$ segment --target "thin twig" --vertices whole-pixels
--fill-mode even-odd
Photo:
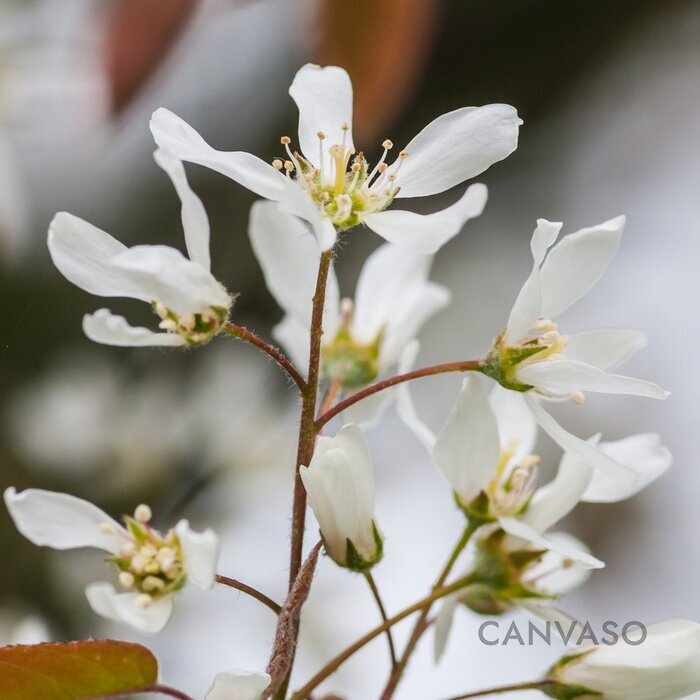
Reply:
[[[120,698],[124,698],[136,694],[156,693],[180,700],[194,700],[192,697],[172,687],[160,684],[155,684],[145,687],[121,692],[106,694],[92,697],[85,700],[110,700]]]
[[[381,598],[378,588],[374,579],[369,571],[363,573],[377,604],[382,619],[385,623],[388,619],[385,607]],[[392,666],[392,669],[397,665],[397,659],[395,646],[391,629],[387,629],[386,633],[390,654]]]
[[[216,575],[216,581],[221,584],[240,591],[254,598],[266,606],[276,614],[280,613],[282,606],[278,604],[266,595],[254,588],[235,579],[221,575]]]
[[[248,328],[228,322],[224,327],[225,332],[232,336],[249,343],[257,347],[264,352],[276,362],[297,385],[302,392],[306,387],[306,382],[290,360],[276,347],[261,338]]]
[[[539,681],[497,687],[469,693],[450,698],[447,700],[467,700],[473,698],[506,693],[529,689],[542,690],[549,687],[564,687],[561,683],[551,680],[543,680]]]
[[[346,409],[358,402],[374,394],[401,383],[419,378],[443,373],[452,372],[481,371],[481,363],[477,360],[469,360],[432,366],[415,370],[386,379],[369,386],[351,395],[320,415],[316,421],[316,427],[319,431],[326,423]]]

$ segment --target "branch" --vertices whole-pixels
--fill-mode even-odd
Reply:
[[[364,573],[364,574],[380,613],[382,619],[385,623],[388,619],[385,608],[375,581],[370,572],[368,571]],[[396,652],[392,633],[389,628],[386,633],[390,654],[392,666],[392,670],[396,666],[397,662]]]
[[[136,694],[140,694],[155,693],[168,696],[180,700],[194,700],[192,697],[174,688],[165,685],[156,684],[145,687],[127,691],[95,696],[86,700],[108,700],[127,697]]]
[[[296,384],[301,391],[305,391],[306,383],[304,379],[288,358],[277,348],[264,340],[248,328],[227,322],[224,328],[225,332],[234,337],[249,343],[257,347],[264,352],[275,361]]]
[[[386,379],[369,386],[353,394],[320,415],[315,423],[317,430],[321,429],[326,423],[346,409],[358,402],[374,394],[401,383],[424,377],[443,373],[452,372],[481,371],[481,363],[477,360],[464,361],[442,364],[415,370]]]
[[[240,591],[254,598],[270,609],[276,614],[280,613],[282,607],[266,595],[254,588],[235,579],[216,574],[216,581],[221,584]]]
[[[559,682],[551,680],[538,681],[497,687],[469,693],[450,698],[447,700],[467,700],[472,698],[481,697],[488,695],[502,694],[516,691],[533,689],[542,690],[553,687],[565,687]]]

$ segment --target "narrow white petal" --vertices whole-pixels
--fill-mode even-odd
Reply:
[[[668,470],[673,460],[670,450],[662,444],[658,434],[649,433],[634,435],[617,441],[600,443],[599,449],[617,461],[630,467],[638,476],[636,484],[631,485],[625,481],[617,479],[614,474],[607,473],[601,470],[595,470],[591,481],[581,499],[586,502],[615,502],[626,499],[636,494]]]
[[[473,377],[467,377],[464,381],[458,398],[449,415],[445,424],[437,436],[433,455],[436,464],[465,506],[478,496],[481,491],[487,487],[495,472],[499,461],[500,447],[498,428],[495,417],[479,380]]]
[[[545,601],[537,602],[531,599],[518,600],[518,605],[535,616],[547,622],[558,624],[563,633],[565,639],[568,635],[567,645],[571,647],[576,647],[576,642],[584,631],[584,627],[576,620],[569,615],[553,607]],[[590,570],[579,567],[569,567],[584,572],[588,579],[590,576]],[[557,634],[556,626],[553,630],[553,634]]]
[[[297,181],[286,179],[283,191],[278,199],[279,208],[283,211],[299,217],[309,223],[317,239],[322,251],[327,251],[333,248],[337,239],[337,232],[329,217],[321,213],[318,205],[313,202],[307,191],[303,189]]]
[[[455,593],[444,598],[441,606],[435,620],[434,639],[434,658],[436,663],[439,663],[443,656],[446,649],[453,623],[455,613],[460,603],[460,593]]]
[[[638,350],[646,346],[647,342],[645,334],[641,331],[622,329],[603,329],[584,332],[569,336],[565,351],[567,359],[586,363],[605,371],[609,371],[622,363]]]
[[[524,398],[539,425],[563,450],[577,455],[588,464],[615,475],[623,483],[627,483],[631,489],[638,483],[638,475],[627,466],[614,459],[595,446],[566,431],[540,404],[533,396],[525,393]]]
[[[92,547],[104,550],[112,554],[117,554],[128,537],[123,527],[98,507],[89,502],[67,494],[35,489],[28,489],[18,494],[14,488],[7,488],[4,493],[5,504],[19,532],[34,544],[60,550],[88,547]],[[104,534],[100,528],[106,523],[114,530],[114,534]]]
[[[587,552],[557,538],[549,538],[523,521],[513,517],[505,518],[499,518],[499,525],[510,535],[527,541],[538,547],[556,552],[573,561],[578,562],[589,568],[603,568],[605,564]]]
[[[73,284],[95,295],[111,297],[126,297],[149,301],[142,288],[120,270],[113,267],[112,263],[115,257],[128,249],[107,233],[79,218],[65,212],[59,212],[50,224],[48,235],[48,247],[52,260],[61,273]]]
[[[365,430],[376,427],[391,403],[395,392],[391,389],[387,389],[370,396],[352,405],[343,412],[343,421],[360,425]]]
[[[188,183],[184,167],[181,160],[165,149],[159,148],[154,154],[155,161],[169,176],[181,201],[181,216],[188,256],[193,261],[198,263],[207,270],[211,269],[210,248],[210,229],[208,217],[205,209],[200,199],[193,191]]]
[[[543,532],[567,515],[579,502],[589,485],[593,476],[594,468],[575,455],[565,453],[560,463],[558,471],[554,480],[537,490],[527,510],[522,516],[522,520],[540,532]]]
[[[114,346],[132,347],[161,346],[181,346],[185,344],[185,340],[180,335],[173,333],[157,333],[143,327],[134,327],[128,324],[124,317],[112,314],[109,310],[102,308],[92,314],[88,314],[83,317],[83,330],[86,336],[94,342]]]
[[[397,388],[397,412],[399,416],[425,447],[428,453],[432,455],[436,439],[436,435],[418,416],[410,390],[410,382],[403,382]],[[415,340],[407,345],[399,360],[399,374],[405,374],[413,369],[420,346],[419,341]]]
[[[137,607],[134,602],[139,594],[134,592],[120,593],[110,584],[101,582],[88,585],[86,589],[86,596],[90,605],[95,613],[107,619],[128,625],[145,634],[155,634],[161,631],[167,623],[171,615],[173,607],[172,596],[168,595],[154,600],[152,604],[146,608]]]
[[[620,241],[626,218],[621,216],[594,227],[582,229],[565,237],[550,253],[539,272],[542,292],[542,315],[546,318],[553,318],[568,308],[593,287],[606,270],[616,251]]]
[[[425,127],[405,148],[409,156],[403,161],[395,184],[401,188],[398,197],[417,197],[435,194],[446,190],[481,173],[495,163],[509,156],[517,147],[519,127],[522,123],[513,107],[501,104],[493,104],[480,107],[466,107],[442,115]],[[397,161],[390,167],[388,172],[396,171]]]
[[[319,156],[319,139],[317,134],[322,131],[325,135],[324,146],[325,150],[334,145],[342,145],[344,136],[346,147],[352,147],[352,123],[353,93],[350,78],[344,69],[334,66],[323,67],[312,64],[305,64],[296,74],[289,91],[299,110],[299,140],[301,152],[316,168],[320,167]],[[349,126],[346,136],[342,127],[345,123]],[[323,163],[324,169],[329,167],[329,161]]]
[[[513,446],[516,459],[533,453],[537,437],[537,424],[531,412],[524,401],[522,394],[507,389],[496,383],[489,396],[490,404],[497,420],[501,447]]]
[[[175,531],[178,536],[182,550],[184,567],[188,580],[205,589],[211,588],[215,583],[219,552],[219,539],[213,530],[209,529],[201,533],[196,532],[191,529],[187,520],[182,520],[175,526]]]
[[[276,200],[281,196],[284,188],[284,177],[270,165],[253,155],[243,152],[224,152],[213,149],[189,124],[165,108],[160,108],[153,113],[150,124],[151,131],[157,145],[168,150],[181,160],[201,165],[212,169],[232,179],[256,194],[267,199]]]
[[[423,254],[434,254],[446,243],[461,231],[465,224],[482,213],[487,199],[487,188],[481,184],[475,184],[470,186],[458,201],[450,207],[432,214],[419,214],[412,212],[392,209],[370,215],[365,220],[365,224],[390,243],[403,246]]]
[[[545,594],[561,596],[581,586],[588,581],[591,575],[591,569],[578,562],[573,562],[567,557],[556,551],[549,549],[538,561],[527,569],[527,578],[534,583],[534,587]],[[589,548],[582,541],[566,532],[557,531],[547,533],[547,540],[552,541],[558,541],[567,545],[572,549],[583,552],[590,552]],[[552,614],[562,614],[557,611],[550,610]]]
[[[154,245],[138,245],[122,252],[112,260],[112,267],[141,287],[147,299],[159,301],[176,314],[207,313],[213,307],[229,308],[230,297],[218,281],[202,266],[188,259],[177,250],[168,246]]]
[[[538,219],[536,228],[531,239],[531,250],[533,258],[533,269],[519,293],[508,320],[506,331],[506,343],[515,344],[532,329],[536,321],[542,314],[540,267],[548,250],[554,243],[562,227],[562,222],[551,222],[545,219]]]
[[[611,374],[583,362],[565,359],[537,362],[518,369],[516,373],[519,381],[533,386],[545,393],[562,396],[568,395],[575,391],[589,391],[602,393],[632,395],[656,399],[666,399],[670,394],[654,383],[635,378]]]
[[[256,202],[251,209],[249,228],[251,244],[262,269],[268,289],[282,308],[304,326],[310,327],[313,297],[315,290],[321,252],[318,242],[305,225],[296,217],[281,211],[273,202]],[[331,334],[336,330],[339,305],[339,290],[335,272],[331,270],[326,291],[324,329]]]
[[[256,673],[239,670],[231,670],[231,671],[219,673],[205,696],[205,700],[259,700],[264,692],[271,682],[271,677],[265,673]]]

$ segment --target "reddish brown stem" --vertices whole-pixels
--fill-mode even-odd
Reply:
[[[431,366],[415,370],[386,379],[369,386],[353,394],[320,415],[316,421],[316,429],[319,430],[328,422],[343,411],[358,402],[374,394],[401,383],[424,377],[443,373],[452,372],[481,371],[481,363],[477,360],[470,360]]]
[[[221,584],[240,591],[254,598],[266,606],[276,614],[279,614],[281,610],[281,606],[264,594],[256,589],[235,579],[220,575],[216,575],[216,581]]]
[[[302,392],[306,390],[306,383],[302,376],[289,359],[277,348],[261,338],[248,328],[228,322],[223,329],[232,336],[249,343],[259,348],[275,361],[297,385]]]
[[[450,698],[449,700],[467,700],[473,698],[506,693],[530,689],[543,691],[547,688],[561,688],[565,687],[559,682],[551,680],[542,680],[531,682],[497,687],[469,693]]]
[[[135,694],[139,694],[155,693],[168,696],[180,700],[194,700],[192,697],[174,688],[160,684],[155,684],[149,686],[124,692],[112,693],[104,695],[95,696],[86,700],[104,700],[122,698]]]

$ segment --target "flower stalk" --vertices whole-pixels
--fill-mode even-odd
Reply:
[[[218,583],[240,591],[254,598],[270,609],[276,614],[280,613],[282,607],[266,595],[254,588],[244,583],[232,578],[221,575],[216,575],[216,582]]]

